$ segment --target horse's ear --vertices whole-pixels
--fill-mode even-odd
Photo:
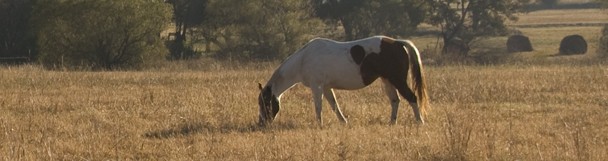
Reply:
[[[262,84],[260,83],[258,83],[260,91],[261,90],[263,90]]]

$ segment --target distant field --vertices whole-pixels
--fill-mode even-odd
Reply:
[[[506,43],[508,36],[490,37],[482,37],[472,42],[470,55],[474,56],[477,62],[483,64],[491,63],[528,62],[544,62],[556,60],[569,59],[579,60],[584,59],[595,59],[597,53],[598,43],[604,24],[608,24],[608,10],[594,9],[562,9],[558,10],[542,10],[519,15],[519,21],[508,23],[511,29],[529,37],[535,51],[529,52],[507,54]],[[558,52],[560,42],[566,36],[576,34],[583,36],[587,42],[588,46],[588,52],[584,55],[561,57],[554,57]],[[434,36],[411,37],[422,51],[437,51],[437,45],[443,43]],[[429,57],[436,57],[432,53]],[[429,25],[424,27],[428,29]]]
[[[604,23],[608,23],[608,10],[596,9],[562,9],[560,10],[543,10],[526,13],[518,14],[519,20],[511,24],[517,26],[548,25],[564,25],[568,24],[577,25],[591,25]]]
[[[543,56],[554,55],[558,53],[559,45],[561,41],[565,36],[577,34],[583,36],[587,42],[588,46],[588,52],[584,57],[594,57],[597,52],[599,40],[601,35],[601,31],[604,25],[608,25],[608,10],[594,9],[567,9],[563,10],[542,10],[520,15],[520,20],[511,25],[515,30],[519,30],[523,34],[529,37],[535,50],[535,51],[521,54],[524,54],[535,56]],[[502,41],[499,43],[495,43],[494,46],[499,46],[506,51],[506,37],[496,38]],[[491,44],[487,44],[488,46],[492,46]]]
[[[594,0],[559,0],[559,3],[565,4],[574,3],[585,3],[594,2]]]

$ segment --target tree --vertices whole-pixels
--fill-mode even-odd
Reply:
[[[602,4],[604,8],[608,8],[608,0],[594,0],[597,2]]]
[[[172,6],[173,14],[173,19],[175,26],[174,40],[172,42],[169,46],[171,53],[171,59],[184,59],[196,56],[193,50],[191,45],[186,45],[187,35],[192,29],[205,22],[205,11],[208,0],[168,0],[167,2]]]
[[[307,1],[295,0],[250,0],[246,1],[238,0],[210,0],[208,5],[206,14],[208,18],[201,28],[201,33],[205,41],[212,42],[218,49],[216,56],[223,58],[259,58],[263,59],[282,58],[294,52],[312,38],[317,36],[323,33],[324,25],[321,20],[315,17],[311,13],[311,5]]]
[[[599,55],[604,58],[608,58],[608,25],[604,25],[603,30],[602,28],[602,33],[600,37],[598,48],[599,48],[598,51]],[[604,8],[608,8],[608,0],[595,0],[598,2],[602,4]]]
[[[33,0],[0,0],[0,25],[0,48],[0,57],[31,57],[35,55],[34,46],[34,38],[30,30],[29,22]]]
[[[47,67],[57,67],[105,69],[107,70],[129,68],[137,68],[141,66],[147,61],[162,59],[165,51],[160,38],[160,33],[164,30],[170,19],[170,12],[168,6],[161,1],[139,0],[120,1],[108,0],[97,0],[93,1],[75,0],[58,1],[54,0],[41,0],[35,6],[32,20],[38,36],[37,44],[40,52],[39,61]]]
[[[416,28],[425,18],[425,14],[426,6],[423,0],[314,0],[316,15],[335,24],[341,24],[344,30],[344,34],[347,40],[351,40],[380,34],[384,35],[399,36],[408,35],[412,33]]]
[[[608,25],[604,25],[602,32],[600,36],[598,47],[598,52],[599,56],[604,58],[608,58]]]
[[[544,5],[550,6],[554,6],[558,4],[559,0],[540,0],[540,3]]]
[[[335,24],[340,23],[342,26],[347,40],[355,39],[354,37],[352,22],[354,20],[353,17],[348,17],[358,9],[356,8],[361,8],[364,4],[365,0],[313,0],[313,4],[315,8],[315,12],[317,16],[323,19],[331,21],[336,21]]]
[[[456,39],[461,39],[466,44],[470,43],[475,38],[480,36],[495,35],[501,35],[506,34],[507,28],[505,24],[505,20],[516,20],[517,18],[514,14],[522,11],[522,6],[530,1],[528,0],[506,0],[502,1],[486,0],[426,0],[430,7],[429,14],[430,15],[429,22],[431,24],[437,26],[441,29],[441,35],[444,44],[443,53],[448,53],[447,47]]]
[[[353,13],[348,16],[351,19],[352,33],[354,39],[358,39],[375,35],[402,36],[412,35],[419,24],[422,23],[425,17],[424,10],[425,12],[425,7],[421,1],[417,0],[370,0],[364,2],[364,4]]]

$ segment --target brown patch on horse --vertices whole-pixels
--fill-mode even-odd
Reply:
[[[385,78],[398,77],[404,76],[407,72],[408,67],[406,62],[408,61],[407,56],[404,52],[403,46],[398,44],[394,39],[388,38],[382,38],[380,48],[380,53],[371,53],[366,55],[360,65],[360,70],[363,82],[366,86],[374,82],[377,78],[381,77]],[[351,54],[353,50],[356,46],[351,49]],[[405,64],[405,70],[402,65]],[[406,74],[403,78],[407,78]],[[402,61],[406,61],[405,63]]]
[[[383,38],[381,42],[380,48],[380,52],[378,55],[378,59],[375,63],[378,69],[377,70],[382,78],[386,78],[389,80],[394,80],[390,82],[394,83],[396,82],[392,82],[397,79],[401,79],[405,80],[407,78],[407,74],[409,69],[409,59],[408,54],[402,43],[394,41],[393,39]]]
[[[374,53],[372,53],[367,55],[360,65],[360,71],[363,82],[365,86],[369,85],[375,81],[380,76],[377,70],[376,64],[378,64],[378,54]]]
[[[359,45],[356,45],[350,48],[351,57],[352,57],[356,64],[361,65],[361,64],[365,57],[365,51],[363,47]]]
[[[381,39],[383,40],[382,41],[383,43],[394,44],[395,40],[395,39],[390,38],[386,37]]]
[[[396,87],[400,94],[410,102],[417,102],[416,97],[412,90],[407,85],[407,76],[410,65],[409,60],[410,58],[408,52],[405,48],[403,43],[390,38],[383,38],[380,45],[380,53],[371,53],[366,56],[360,66],[360,70],[364,84],[368,85],[374,82],[377,78],[381,77],[387,80]]]

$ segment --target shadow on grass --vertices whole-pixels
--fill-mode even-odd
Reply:
[[[280,130],[292,130],[297,128],[294,124],[290,123],[276,123],[272,125],[265,127],[261,127],[256,124],[242,125],[231,125],[227,124],[216,126],[212,125],[208,123],[184,123],[175,127],[147,132],[143,136],[147,138],[162,139],[195,135],[200,134],[223,133],[221,134],[230,133],[243,133],[264,132],[268,132]]]

